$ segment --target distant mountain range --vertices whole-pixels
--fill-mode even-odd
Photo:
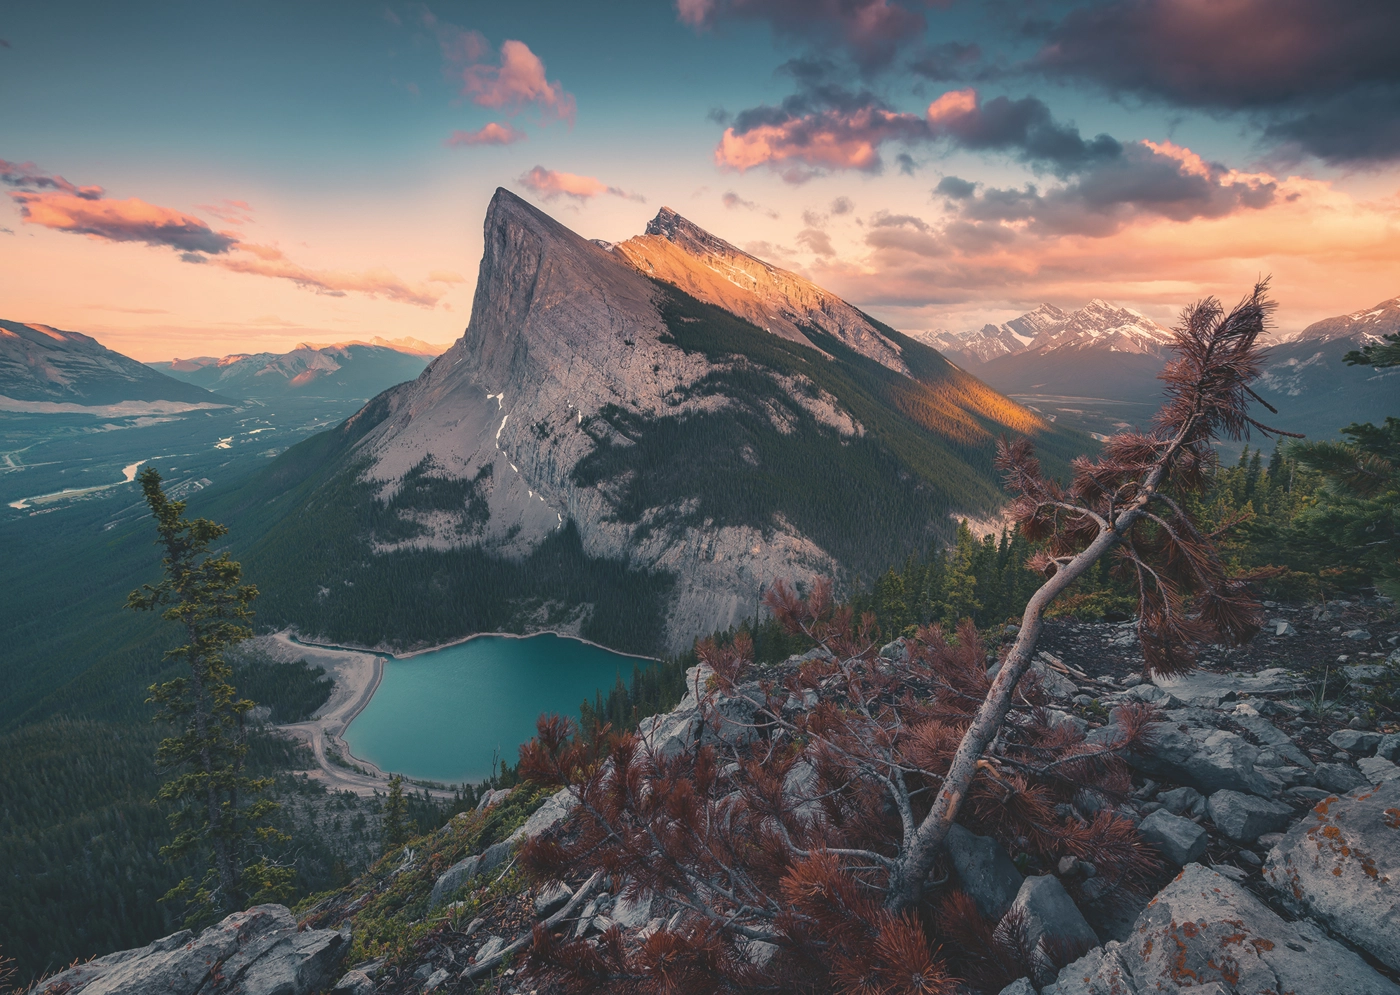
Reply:
[[[641,235],[616,245],[586,240],[504,189],[496,191],[485,220],[484,249],[471,318],[465,334],[415,381],[386,390],[338,428],[292,448],[216,508],[249,544],[242,552],[249,577],[258,577],[261,615],[343,641],[410,646],[480,631],[560,629],[624,649],[685,649],[696,634],[725,628],[754,613],[762,587],[778,578],[868,577],[948,534],[956,516],[990,514],[1005,500],[991,458],[1001,433],[1031,435],[1053,469],[1093,445],[995,392],[926,346],[884,325],[809,281],[760,261],[664,207]]]
[[[0,397],[22,402],[47,402],[95,407],[134,401],[147,402],[161,401],[194,404],[228,404],[227,400],[200,386],[174,378],[107,348],[88,335],[39,324],[0,320]]]
[[[416,378],[427,365],[433,346],[414,339],[391,342],[377,338],[371,342],[351,342],[328,345],[300,344],[287,353],[236,354],[220,358],[200,357],[147,364],[169,376],[231,397],[265,399],[292,395],[367,399],[395,384]]]
[[[1265,413],[1258,420],[1317,438],[1334,438],[1338,429],[1354,421],[1379,421],[1387,415],[1400,415],[1400,369],[1376,369],[1347,365],[1342,361],[1347,352],[1381,341],[1383,335],[1400,333],[1400,296],[1366,309],[1316,322],[1303,330],[1297,337],[1270,348],[1264,373],[1255,389],[1280,412],[1277,416]]]
[[[1097,300],[1068,313],[1048,303],[1001,325],[988,324],[974,331],[925,333],[919,337],[992,386],[1047,416],[1103,435],[1130,425],[1145,425],[1161,402],[1161,384],[1157,377],[1170,353],[1171,332],[1138,312]],[[1394,398],[1400,383],[1394,372],[1368,371],[1342,364],[1345,353],[1400,328],[1400,297],[1370,308],[1314,323],[1295,337],[1271,346],[1259,392],[1280,411],[1277,416],[1261,409],[1255,415],[1267,424],[1317,437],[1330,437],[1350,420],[1375,420],[1397,410]]]

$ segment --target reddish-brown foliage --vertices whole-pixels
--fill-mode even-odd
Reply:
[[[1178,498],[1202,486],[1215,459],[1214,440],[1269,430],[1248,416],[1249,384],[1261,370],[1257,339],[1272,309],[1263,281],[1229,314],[1212,298],[1184,310],[1176,335],[1176,357],[1162,374],[1167,398],[1152,432],[1115,435],[1099,459],[1077,458],[1068,487],[1043,475],[1029,441],[1002,442],[999,455],[1019,525],[1043,549],[1033,564],[1046,574],[995,677],[988,676],[984,646],[969,621],[951,638],[937,626],[919,630],[898,662],[877,656],[874,620],[834,606],[829,582],[818,583],[806,598],[776,582],[766,601],[785,626],[808,635],[828,652],[791,673],[750,680],[750,646],[743,636],[728,647],[700,644],[696,692],[707,729],[701,746],[664,758],[634,736],[601,731],[586,741],[557,718],[541,720],[538,739],[521,750],[521,775],[570,787],[581,802],[567,834],[527,843],[522,859],[536,874],[605,870],[631,894],[655,894],[679,912],[643,940],[613,929],[597,940],[566,940],[537,930],[531,963],[572,989],[686,993],[761,988],[791,991],[941,995],[967,983],[991,991],[1039,966],[1062,964],[1081,953],[1052,936],[1030,945],[1026,921],[1014,913],[990,924],[936,872],[939,852],[955,819],[1042,868],[1067,855],[1089,859],[1112,885],[1136,887],[1156,872],[1157,861],[1114,807],[1131,787],[1121,754],[1139,741],[1152,714],[1145,708],[1118,708],[1111,741],[1090,744],[1073,724],[1054,721],[1030,664],[1047,605],[1105,554],[1140,585],[1139,631],[1147,665],[1164,674],[1189,669],[1200,642],[1241,642],[1258,631],[1260,611]]]
[[[1203,643],[1241,643],[1256,634],[1263,619],[1242,578],[1230,577],[1216,550],[1213,535],[1201,530],[1178,498],[1202,489],[1217,459],[1215,440],[1247,438],[1251,429],[1278,434],[1247,415],[1250,398],[1260,400],[1248,386],[1261,372],[1262,354],[1257,342],[1275,305],[1267,297],[1265,280],[1228,315],[1213,297],[1186,308],[1174,332],[1176,356],[1161,373],[1166,399],[1151,433],[1124,432],[1109,438],[1099,459],[1076,458],[1068,488],[1043,476],[1029,440],[1001,441],[997,460],[1015,497],[1011,513],[1026,535],[1043,548],[1031,566],[1052,575],[1109,530],[1116,532],[1115,571],[1136,581],[1140,590],[1139,633],[1146,663],[1158,673],[1179,673],[1194,665],[1195,647]]]
[[[987,693],[986,650],[970,621],[952,639],[936,626],[920,630],[900,662],[879,658],[868,624],[833,608],[826,584],[804,599],[777,583],[769,602],[781,619],[818,637],[833,652],[779,678],[751,673],[748,643],[700,645],[701,700],[743,700],[752,717],[737,738],[733,720],[706,706],[715,734],[700,749],[661,759],[633,735],[569,736],[566,722],[542,718],[538,738],[521,751],[521,775],[574,787],[581,802],[567,836],[528,843],[522,859],[538,875],[605,869],[635,894],[661,895],[683,911],[678,919],[632,945],[621,933],[600,941],[537,937],[533,962],[579,991],[605,985],[639,991],[716,991],[757,986],[798,991],[951,993],[985,961],[1001,957],[1009,971],[1021,966],[989,940],[981,949],[944,941],[932,908],[892,910],[885,899],[890,874],[928,808],[969,721]],[[1156,860],[1112,807],[1131,788],[1121,754],[1136,738],[1150,713],[1129,708],[1120,714],[1121,739],[1092,746],[1073,725],[1051,725],[1045,696],[1033,678],[1026,681],[1011,721],[975,776],[963,822],[1044,868],[1068,854],[1092,858],[1100,874],[1131,888],[1156,871]],[[778,951],[768,963],[755,967],[754,944],[774,944]],[[931,881],[930,899],[947,894],[943,881]]]

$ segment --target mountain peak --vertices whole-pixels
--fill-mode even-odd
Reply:
[[[901,374],[910,374],[899,345],[858,309],[799,275],[770,264],[717,237],[668,207],[662,207],[645,229],[645,234],[618,244],[615,248],[645,275],[670,283],[696,298],[721,307],[782,338],[819,348],[816,339],[827,334],[847,347]]]
[[[1344,339],[1353,340],[1360,344],[1380,341],[1383,335],[1400,332],[1400,295],[1367,308],[1316,322],[1308,326],[1298,335],[1296,340],[1323,343]]]

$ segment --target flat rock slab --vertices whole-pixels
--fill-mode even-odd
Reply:
[[[1153,901],[1135,923],[1132,939],[1122,944],[1110,943],[1065,968],[1042,995],[1140,995],[1184,992],[1194,995],[1214,991],[1231,995],[1400,995],[1400,987],[1381,975],[1364,960],[1308,922],[1287,923],[1242,886],[1200,864],[1190,864]]]
[[[1224,702],[1236,700],[1240,697],[1288,693],[1300,687],[1302,683],[1283,668],[1271,668],[1249,675],[1218,674],[1199,672],[1177,677],[1154,676],[1153,683],[1187,704],[1215,708]]]
[[[350,945],[349,931],[301,930],[287,907],[263,904],[226,917],[197,936],[186,930],[139,948],[97,958],[47,979],[36,991],[50,995],[142,995],[159,992],[163,995],[305,995],[327,989],[335,979]]]
[[[1207,808],[1210,818],[1220,830],[1236,842],[1250,843],[1265,833],[1284,829],[1294,816],[1294,810],[1289,805],[1229,790],[1220,790],[1211,795],[1207,801]]]
[[[1298,913],[1313,916],[1393,969],[1400,970],[1400,782],[1390,781],[1375,787],[1323,800],[1272,849],[1265,864],[1264,879],[1278,891],[1286,905]]]
[[[1143,748],[1131,751],[1127,759],[1133,767],[1152,776],[1191,785],[1206,794],[1225,789],[1261,795],[1270,795],[1270,785],[1254,768],[1259,756],[1259,750],[1238,734],[1229,731],[1164,720],[1147,725],[1147,739]]]

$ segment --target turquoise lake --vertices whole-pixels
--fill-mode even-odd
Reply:
[[[351,722],[344,736],[354,755],[405,777],[451,783],[481,780],[490,776],[494,750],[512,766],[518,760],[518,747],[533,736],[539,714],[551,711],[578,720],[580,703],[600,690],[606,693],[619,677],[630,686],[635,665],[649,666],[652,661],[623,655],[573,639],[543,634],[526,638],[482,636],[457,645],[402,659],[387,658],[381,683],[366,708]]]

